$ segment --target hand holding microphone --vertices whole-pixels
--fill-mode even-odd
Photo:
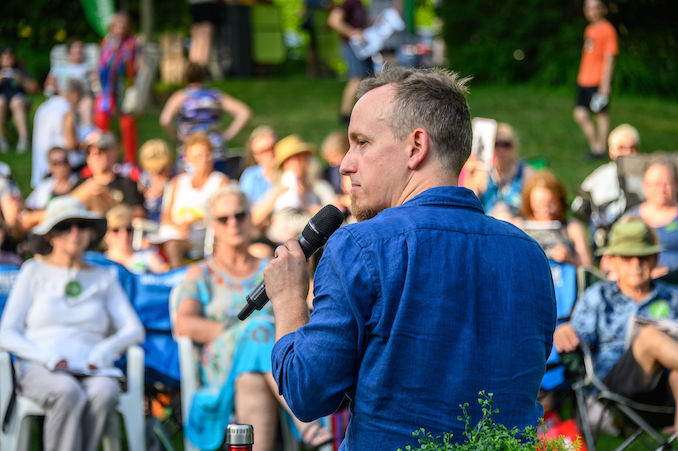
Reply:
[[[307,259],[321,247],[324,245],[334,231],[338,229],[343,220],[343,213],[332,205],[327,205],[320,210],[308,223],[298,238],[299,243],[306,259]],[[247,303],[239,313],[237,317],[241,320],[246,319],[255,309],[260,311],[269,300],[266,290],[265,284],[262,280],[246,297]]]

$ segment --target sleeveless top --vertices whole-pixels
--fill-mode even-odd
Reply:
[[[490,174],[488,178],[487,190],[480,195],[480,199],[486,212],[488,212],[498,203],[502,202],[508,206],[513,215],[517,215],[522,200],[521,193],[524,180],[524,169],[526,165],[524,160],[520,159],[517,163],[518,167],[515,177],[508,183],[499,185]]]
[[[192,174],[183,173],[176,176],[177,180],[174,192],[174,201],[172,206],[171,215],[173,221],[179,224],[199,219],[203,219],[207,216],[209,199],[219,188],[226,176],[218,171],[213,171],[201,188],[196,188],[191,185]]]
[[[177,130],[178,138],[181,144],[192,134],[198,132],[205,133],[209,138],[213,147],[214,159],[222,159],[224,154],[226,143],[220,128],[220,123],[223,113],[223,109],[221,103],[221,93],[215,89],[211,89],[200,86],[190,86],[184,89],[184,93],[185,97],[181,106],[177,121]]]

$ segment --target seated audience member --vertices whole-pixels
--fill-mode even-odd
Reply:
[[[130,207],[124,204],[120,204],[112,208],[106,213],[107,229],[104,239],[106,250],[105,254],[109,259],[119,263],[131,271],[137,273],[160,273],[165,272],[169,269],[169,265],[163,261],[154,248],[150,248],[141,250],[134,250],[133,245],[133,241],[132,212]]]
[[[144,199],[138,190],[137,184],[130,179],[114,172],[114,166],[119,157],[119,149],[115,138],[112,133],[96,131],[91,133],[86,139],[87,157],[87,165],[92,175],[79,181],[72,191],[72,195],[80,200],[92,211],[103,214],[112,207],[121,203],[129,205],[132,209],[134,217],[145,217],[144,205]]]
[[[568,352],[577,348],[580,342],[586,343],[591,349],[596,374],[613,391],[636,401],[656,405],[673,405],[678,384],[678,342],[651,325],[642,326],[629,348],[625,348],[630,319],[633,315],[655,319],[678,319],[678,290],[672,286],[652,279],[651,275],[661,248],[653,231],[639,217],[613,224],[608,245],[601,250],[608,258],[617,277],[617,281],[601,281],[588,288],[576,304],[570,321],[557,327],[554,334],[554,345],[559,352]]]
[[[257,204],[272,187],[277,175],[277,167],[275,159],[274,147],[277,141],[277,137],[272,127],[264,125],[255,128],[250,135],[246,147],[246,168],[241,175],[239,181],[240,187],[248,197],[251,204]]]
[[[68,153],[63,147],[52,147],[47,154],[48,169],[50,176],[41,180],[25,201],[25,205],[28,209],[35,210],[44,210],[47,204],[52,198],[68,194],[73,188],[78,179],[71,169],[68,159]]]
[[[32,156],[32,167],[31,186],[36,187],[41,180],[49,174],[48,159],[48,151],[54,146],[62,147],[67,150],[70,163],[72,167],[82,166],[84,162],[83,156],[77,149],[78,145],[77,118],[75,107],[83,95],[82,84],[78,81],[73,79],[68,81],[65,88],[59,95],[53,96],[40,105],[36,111],[34,118]]]
[[[514,130],[508,123],[499,123],[497,127],[492,167],[488,168],[473,159],[469,159],[465,167],[467,174],[465,178],[464,186],[474,191],[482,203],[487,215],[498,216],[506,214],[514,216],[518,214],[522,199],[521,194],[524,182],[532,176],[534,172],[523,159],[518,158],[518,141]]]
[[[117,276],[106,268],[88,265],[83,258],[84,250],[100,241],[106,230],[105,219],[87,210],[84,204],[68,195],[53,200],[48,206],[44,221],[32,230],[33,250],[43,256],[25,262],[11,291],[0,322],[0,347],[17,357],[17,379],[23,396],[30,398],[46,411],[43,435],[44,449],[97,450],[108,416],[114,414],[120,389],[116,375],[123,376],[112,364],[130,346],[144,341],[144,329],[118,281]]]
[[[311,216],[317,212],[323,205],[334,201],[334,191],[328,183],[313,176],[310,165],[315,149],[311,144],[302,141],[298,135],[291,135],[279,140],[275,147],[275,161],[281,172],[273,187],[261,202],[257,203],[252,210],[253,223],[258,226],[269,224],[268,231],[268,237],[275,242],[282,242],[299,234]]]
[[[179,285],[174,326],[177,335],[191,338],[196,344],[201,345],[199,362],[200,388],[194,395],[185,432],[192,443],[202,449],[215,449],[221,446],[230,416],[235,413],[237,422],[254,425],[254,450],[271,450],[273,446],[276,427],[278,402],[286,407],[271,373],[271,352],[274,341],[273,311],[269,303],[260,311],[256,311],[245,321],[237,320],[237,314],[242,307],[244,298],[263,278],[263,271],[267,262],[251,255],[248,250],[251,225],[247,196],[234,184],[229,184],[216,192],[209,207],[209,220],[215,232],[215,247],[212,257],[190,267],[183,282]],[[305,424],[295,421],[307,446],[316,447],[331,440],[331,434],[316,422]]]
[[[169,182],[172,175],[173,157],[168,145],[163,140],[157,139],[151,139],[142,145],[139,152],[139,163],[143,171],[141,175],[139,184],[144,198],[144,204],[147,214],[148,219],[160,223],[162,200],[164,191]]]
[[[79,122],[85,127],[90,127],[93,122],[93,101],[92,88],[98,81],[96,73],[96,67],[91,63],[84,61],[84,42],[78,39],[71,39],[66,43],[67,59],[65,63],[55,65],[50,70],[45,82],[44,89],[46,95],[65,92],[66,88],[67,80],[74,79],[79,80],[83,87],[83,95],[76,107],[79,118]]]
[[[38,84],[18,62],[14,50],[10,47],[0,48],[0,152],[7,152],[9,145],[4,135],[5,119],[10,111],[18,134],[18,141],[16,147],[18,153],[22,153],[28,150],[28,127],[27,112],[28,106],[26,94],[36,93],[39,88]]]
[[[189,137],[186,141],[186,164],[190,167],[190,171],[179,174],[172,179],[169,184],[163,200],[161,220],[161,229],[159,234],[164,240],[164,252],[172,268],[180,266],[184,263],[184,257],[187,252],[191,258],[198,258],[202,256],[206,227],[205,220],[208,210],[208,202],[211,196],[222,186],[228,182],[228,178],[222,173],[214,170],[214,162],[212,156],[212,145],[210,139],[204,133],[197,133]]]
[[[644,172],[642,190],[646,200],[640,204],[628,210],[624,217],[638,216],[655,231],[663,248],[659,254],[659,258],[654,276],[658,277],[667,272],[678,269],[678,212],[676,167],[671,161],[662,157],[657,157],[649,161]]]
[[[582,219],[588,221],[594,248],[601,248],[606,244],[607,234],[612,225],[622,216],[628,206],[627,199],[623,189],[620,185],[616,161],[618,157],[635,154],[637,152],[640,141],[639,133],[634,127],[628,124],[621,124],[611,131],[608,138],[608,153],[611,161],[600,166],[584,179],[579,189],[579,195],[572,201],[572,210]]]
[[[523,219],[522,226],[526,233],[536,240],[543,248],[548,258],[560,262],[588,266],[592,265],[592,259],[586,238],[584,228],[575,220],[566,219],[567,206],[565,186],[550,171],[538,171],[526,181],[523,188],[520,212]]]
[[[187,65],[185,75],[187,86],[173,93],[167,101],[160,115],[160,124],[172,138],[176,138],[179,144],[179,154],[178,159],[179,168],[183,166],[185,143],[189,136],[196,133],[203,133],[208,136],[213,148],[215,164],[215,169],[224,172],[226,169],[224,157],[228,142],[234,138],[243,128],[251,116],[250,108],[242,102],[214,88],[205,87],[204,82],[207,74],[204,67],[192,62]],[[222,117],[224,112],[234,117],[225,131],[221,130]]]
[[[331,184],[337,194],[342,194],[342,176],[339,169],[340,165],[350,146],[347,133],[344,131],[335,131],[326,136],[321,146],[321,152],[323,157],[329,166],[323,172],[323,178]]]

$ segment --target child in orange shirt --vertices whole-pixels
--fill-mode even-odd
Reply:
[[[605,19],[607,8],[602,0],[584,0],[584,14],[589,22],[584,33],[584,42],[581,61],[577,78],[578,85],[576,103],[573,114],[576,121],[589,142],[589,156],[595,158],[606,158],[606,142],[609,129],[609,117],[607,109],[611,87],[611,82],[614,64],[614,58],[618,53],[617,33],[611,23]],[[591,120],[589,113],[593,113],[596,119],[596,126]]]

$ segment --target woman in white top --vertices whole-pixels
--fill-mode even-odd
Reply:
[[[130,346],[144,340],[144,329],[118,281],[115,273],[103,267],[89,266],[83,259],[84,250],[100,241],[106,229],[105,219],[88,211],[80,201],[68,195],[53,200],[47,207],[44,221],[34,228],[30,239],[35,252],[44,256],[25,262],[11,291],[0,324],[0,347],[17,356],[18,380],[23,395],[33,400],[46,410],[44,429],[44,450],[96,450],[109,414],[114,413],[120,389],[117,378],[121,373],[112,364]]]
[[[164,250],[171,268],[181,266],[184,262],[184,256],[188,251],[190,258],[200,258],[202,254],[203,244],[205,236],[205,218],[207,217],[209,200],[217,190],[228,182],[228,177],[222,173],[214,170],[213,149],[208,136],[203,133],[195,133],[187,138],[185,142],[186,156],[186,171],[174,177],[170,182],[165,193],[162,205],[160,238],[164,241]]]

